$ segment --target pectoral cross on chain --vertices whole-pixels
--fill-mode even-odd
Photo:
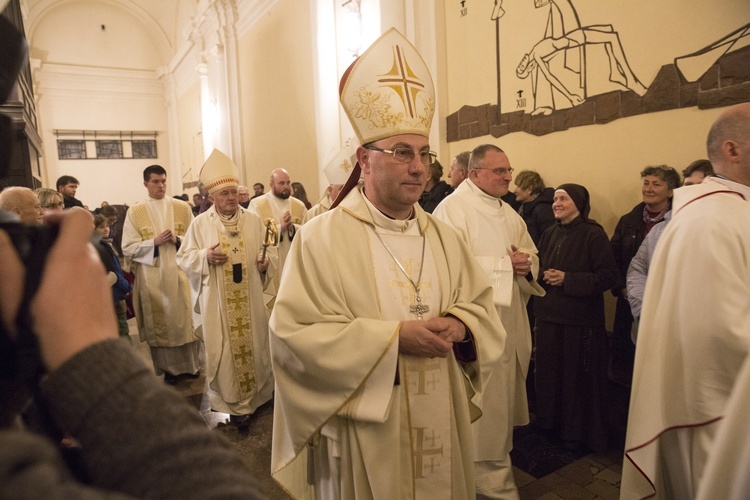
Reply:
[[[415,314],[418,320],[423,320],[423,314],[429,312],[430,308],[429,305],[422,304],[420,294],[420,288],[415,286],[415,296],[416,304],[410,304],[409,311],[414,314]]]

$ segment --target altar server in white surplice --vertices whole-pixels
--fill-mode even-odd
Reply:
[[[268,340],[268,319],[276,288],[277,248],[268,244],[263,256],[263,244],[271,242],[266,237],[267,228],[257,215],[242,208],[239,204],[237,168],[229,158],[218,150],[213,150],[198,176],[207,189],[212,206],[193,221],[177,256],[178,263],[190,280],[195,311],[200,313],[203,339],[205,344],[207,389],[210,405],[213,410],[230,414],[230,422],[237,426],[245,426],[256,409],[272,397],[273,387]]]
[[[510,457],[513,427],[529,424],[526,382],[532,346],[526,303],[531,295],[543,296],[545,291],[536,283],[539,262],[536,248],[521,217],[507,204],[499,199],[508,192],[513,170],[506,154],[498,147],[488,144],[479,146],[472,151],[469,161],[468,178],[450,195],[439,204],[433,214],[454,228],[468,245],[489,278],[493,288],[494,303],[507,334],[505,349],[500,365],[493,371],[484,393],[482,417],[472,425],[474,441],[477,498],[508,499],[519,497],[514,481]]]
[[[196,377],[200,368],[199,355],[200,341],[195,337],[190,304],[190,290],[186,275],[178,268],[175,258],[177,250],[193,218],[191,207],[183,201],[166,196],[166,170],[157,164],[144,169],[143,177],[148,197],[128,210],[123,228],[122,249],[135,275],[133,301],[140,338],[149,344],[156,375],[164,375],[166,383],[175,384],[179,375]]]
[[[341,83],[340,100],[363,146],[357,149],[357,163],[340,204],[304,225],[292,244],[271,323],[271,348],[276,385],[271,474],[296,498],[353,499],[469,499],[475,497],[471,421],[480,416],[484,378],[500,360],[505,334],[492,302],[492,291],[486,276],[456,232],[418,206],[434,156],[428,138],[434,107],[434,91],[428,69],[412,44],[393,28],[380,37],[347,71]],[[356,186],[362,168],[364,183]]]

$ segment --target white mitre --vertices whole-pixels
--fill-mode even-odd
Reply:
[[[395,28],[391,28],[379,38],[345,71],[339,86],[340,100],[361,145],[396,135],[415,134],[428,137],[435,108],[435,96],[432,78],[424,61],[414,46]]]
[[[220,189],[227,187],[237,187],[239,183],[238,169],[231,159],[223,153],[215,148],[202,167],[199,176],[200,181],[206,188],[210,194]]]
[[[356,145],[355,148],[355,153],[353,159],[348,146],[345,145],[330,159],[324,169],[324,173],[328,181],[329,185],[341,185],[345,184],[350,175],[353,170],[356,163]]]

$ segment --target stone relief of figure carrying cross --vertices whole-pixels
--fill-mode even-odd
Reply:
[[[545,36],[538,42],[523,56],[516,69],[517,76],[523,79],[531,75],[534,104],[532,115],[547,115],[566,105],[557,101],[556,96],[562,96],[570,105],[575,106],[584,102],[587,97],[587,81],[586,48],[600,44],[605,49],[609,63],[609,81],[631,90],[640,96],[644,95],[647,89],[633,72],[627,60],[618,34],[611,25],[597,25],[581,26],[577,13],[570,0],[535,0],[535,7],[539,8],[548,5],[550,9]],[[571,84],[570,78],[565,79],[565,71],[579,74],[578,84]],[[554,66],[550,63],[559,58],[564,58],[563,65]]]

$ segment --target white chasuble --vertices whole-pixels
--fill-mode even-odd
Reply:
[[[272,397],[273,386],[268,341],[268,308],[276,293],[277,250],[274,246],[267,249],[268,267],[264,276],[259,273],[255,261],[261,250],[265,229],[259,216],[240,208],[236,219],[223,221],[213,206],[195,219],[177,256],[178,262],[190,279],[194,310],[200,313],[202,335],[206,352],[206,373],[208,402],[213,410],[238,415],[250,414]],[[229,256],[229,261],[222,265],[207,264],[207,251],[219,243],[222,254]]]
[[[158,199],[147,198],[145,202],[133,206],[127,213],[123,231],[122,245],[125,256],[130,260],[132,269],[136,276],[133,300],[141,339],[153,347],[176,347],[197,341],[194,337],[188,280],[176,264],[176,247],[172,244],[165,244],[158,247],[158,256],[155,256],[154,238],[167,229],[172,230],[176,236],[183,238],[192,219],[192,213],[186,203],[168,198]]]
[[[507,204],[483,192],[468,178],[434,210],[434,216],[450,225],[469,246],[476,259],[487,275],[493,288],[493,300],[507,336],[501,367],[493,372],[483,402],[485,416],[473,424],[476,460],[498,460],[506,456],[511,451],[513,426],[526,425],[529,421],[526,381],[532,349],[531,332],[526,307],[530,295],[543,296],[545,292],[536,281],[539,262],[536,248],[521,217]],[[513,269],[510,255],[513,246],[530,257],[532,280],[516,275]]]
[[[451,491],[451,436],[454,431],[452,419],[448,360],[443,358],[425,358],[399,354],[399,376],[407,407],[413,476],[417,498],[439,498],[446,491]],[[422,319],[437,317],[440,309],[440,293],[433,256],[427,245],[423,245],[423,239],[416,221],[393,221],[373,215],[380,238],[371,230],[370,241],[381,309],[384,313],[384,319],[407,320],[419,319],[413,309],[419,304],[429,307],[428,311],[422,313]],[[419,287],[419,302],[414,284]],[[395,259],[401,264],[402,270]]]
[[[694,498],[705,477],[704,466],[718,454],[733,454],[733,449],[715,450],[713,442],[715,433],[722,427],[730,397],[750,348],[750,187],[717,177],[709,177],[701,184],[675,189],[672,219],[662,233],[649,268],[637,341],[621,483],[621,498]],[[727,498],[713,492],[710,498]]]
[[[288,211],[290,213],[294,227],[294,231],[298,230],[306,219],[306,215],[307,211],[304,204],[299,200],[291,196],[285,199],[282,199],[274,195],[273,192],[269,192],[251,200],[248,209],[260,216],[264,224],[270,219],[274,219],[279,230],[278,252],[279,254],[279,276],[283,268],[283,264],[291,247],[293,236],[290,239],[289,230],[281,232],[281,221],[284,213]]]
[[[270,323],[271,350],[276,381],[272,459],[272,475],[295,498],[357,499],[426,498],[475,498],[471,421],[480,416],[484,381],[500,358],[506,336],[492,303],[489,282],[455,231],[415,206],[415,220],[396,221],[386,218],[367,200],[361,187],[351,191],[338,207],[307,222],[295,237]],[[452,352],[443,360],[419,360],[398,353],[400,322],[415,320],[419,311],[425,320],[448,314],[460,319],[474,335],[477,360],[458,362]],[[419,299],[413,285],[407,288],[407,274],[419,288]],[[422,233],[427,237],[423,256]]]

